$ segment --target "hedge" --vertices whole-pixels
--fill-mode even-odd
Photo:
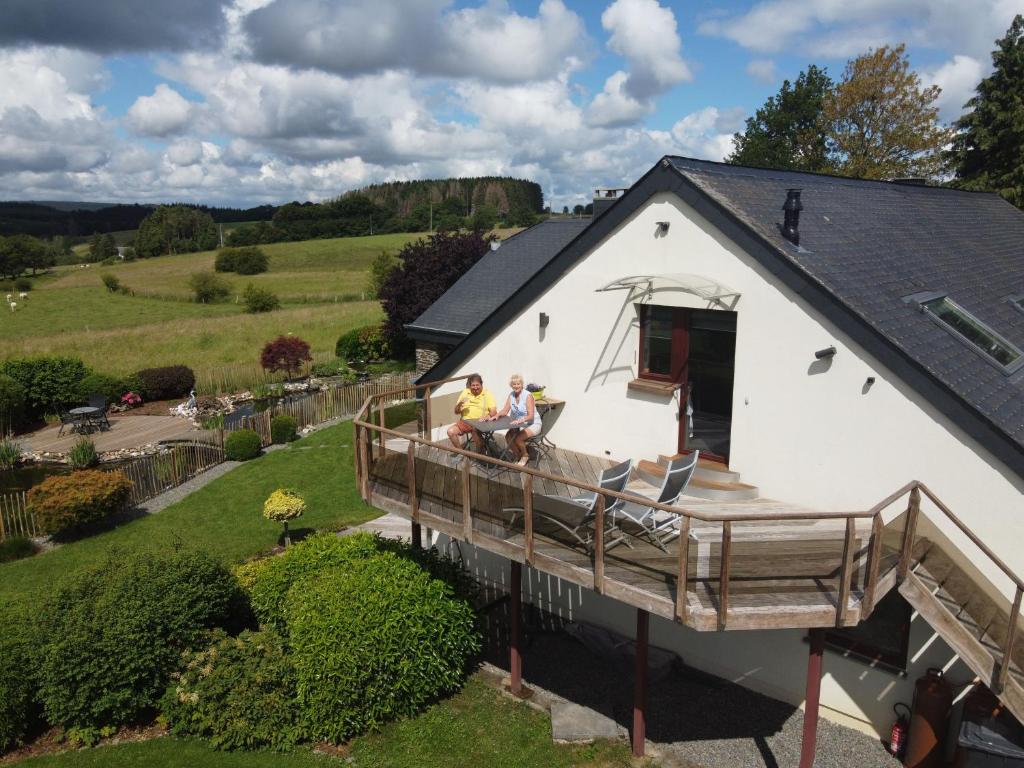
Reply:
[[[42,532],[51,535],[58,535],[104,518],[123,509],[130,498],[131,483],[123,473],[97,470],[81,470],[68,475],[58,475],[52,476],[30,489],[27,498],[28,509]]]
[[[79,398],[80,383],[89,372],[87,368],[80,359],[72,357],[35,357],[31,358],[12,358],[0,363],[0,373],[10,377],[21,385],[25,394],[29,415],[36,416],[54,412],[55,408],[76,403]]]
[[[338,743],[397,718],[415,715],[433,699],[456,689],[463,681],[469,658],[481,648],[470,604],[453,598],[449,586],[431,577],[412,562],[391,553],[381,553],[294,584],[287,596],[287,628],[297,676],[297,690],[303,725],[310,737]]]
[[[112,551],[105,562],[70,576],[43,605],[40,636],[44,639],[39,667],[39,695],[49,723],[67,728],[96,728],[129,724],[150,715],[166,690],[172,672],[177,669],[184,651],[204,646],[210,630],[218,628],[236,632],[251,622],[247,602],[234,577],[219,563],[206,553],[126,551]]]
[[[261,438],[255,431],[246,429],[229,432],[224,444],[225,456],[228,460],[245,461],[255,458],[260,454],[261,446]]]
[[[137,380],[142,390],[139,394],[146,400],[163,400],[177,398],[186,396],[195,387],[195,374],[189,367],[182,365],[175,365],[141,370],[135,373],[133,378]]]
[[[215,257],[215,272],[232,272],[243,275],[252,275],[266,272],[268,268],[268,258],[259,247],[252,246],[222,248]]]
[[[37,719],[37,708],[34,702],[35,682],[34,676],[36,642],[32,633],[33,624],[30,617],[24,612],[16,612],[12,606],[0,606],[0,754],[21,743]]]
[[[388,359],[391,355],[391,348],[380,325],[357,328],[343,334],[336,343],[336,357],[349,361],[364,361]]]

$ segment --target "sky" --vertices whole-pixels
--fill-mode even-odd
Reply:
[[[595,187],[628,187],[667,153],[720,161],[732,149],[732,136],[768,97],[813,62],[838,79],[847,60],[874,47],[905,43],[910,61],[924,83],[941,85],[940,119],[954,121],[981,78],[991,71],[991,50],[1024,6],[1022,0],[346,0],[0,0],[0,199],[135,202],[194,202],[241,207],[328,198],[379,181],[501,174],[536,181],[555,210],[589,201]]]

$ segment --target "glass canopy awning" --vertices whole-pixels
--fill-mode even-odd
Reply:
[[[649,298],[657,290],[677,290],[692,294],[706,300],[729,306],[734,305],[740,293],[714,280],[700,275],[675,273],[677,274],[647,275],[637,275],[621,277],[597,289],[597,292],[617,290],[627,290],[645,295]]]

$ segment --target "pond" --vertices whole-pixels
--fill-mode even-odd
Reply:
[[[304,392],[300,393],[289,394],[281,398],[272,397],[263,399],[249,401],[236,405],[235,410],[224,415],[224,426],[229,427],[238,423],[244,418],[267,410],[278,403],[297,403],[311,397],[313,393]]]
[[[71,471],[68,465],[43,463],[45,464],[31,464],[17,467],[12,469],[0,470],[0,494],[12,493],[26,491],[51,476],[61,474],[66,474]]]

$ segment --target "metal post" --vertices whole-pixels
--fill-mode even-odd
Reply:
[[[813,768],[815,755],[817,728],[819,711],[819,701],[825,633],[822,628],[809,629],[810,648],[807,668],[806,695],[801,754],[799,768]]]
[[[636,654],[632,747],[632,752],[635,757],[642,757],[645,751],[648,663],[649,613],[642,609],[637,609]]]
[[[512,694],[518,696],[522,696],[522,684],[521,673],[522,669],[521,646],[521,619],[522,565],[516,561],[511,561],[510,590],[510,687]]]

